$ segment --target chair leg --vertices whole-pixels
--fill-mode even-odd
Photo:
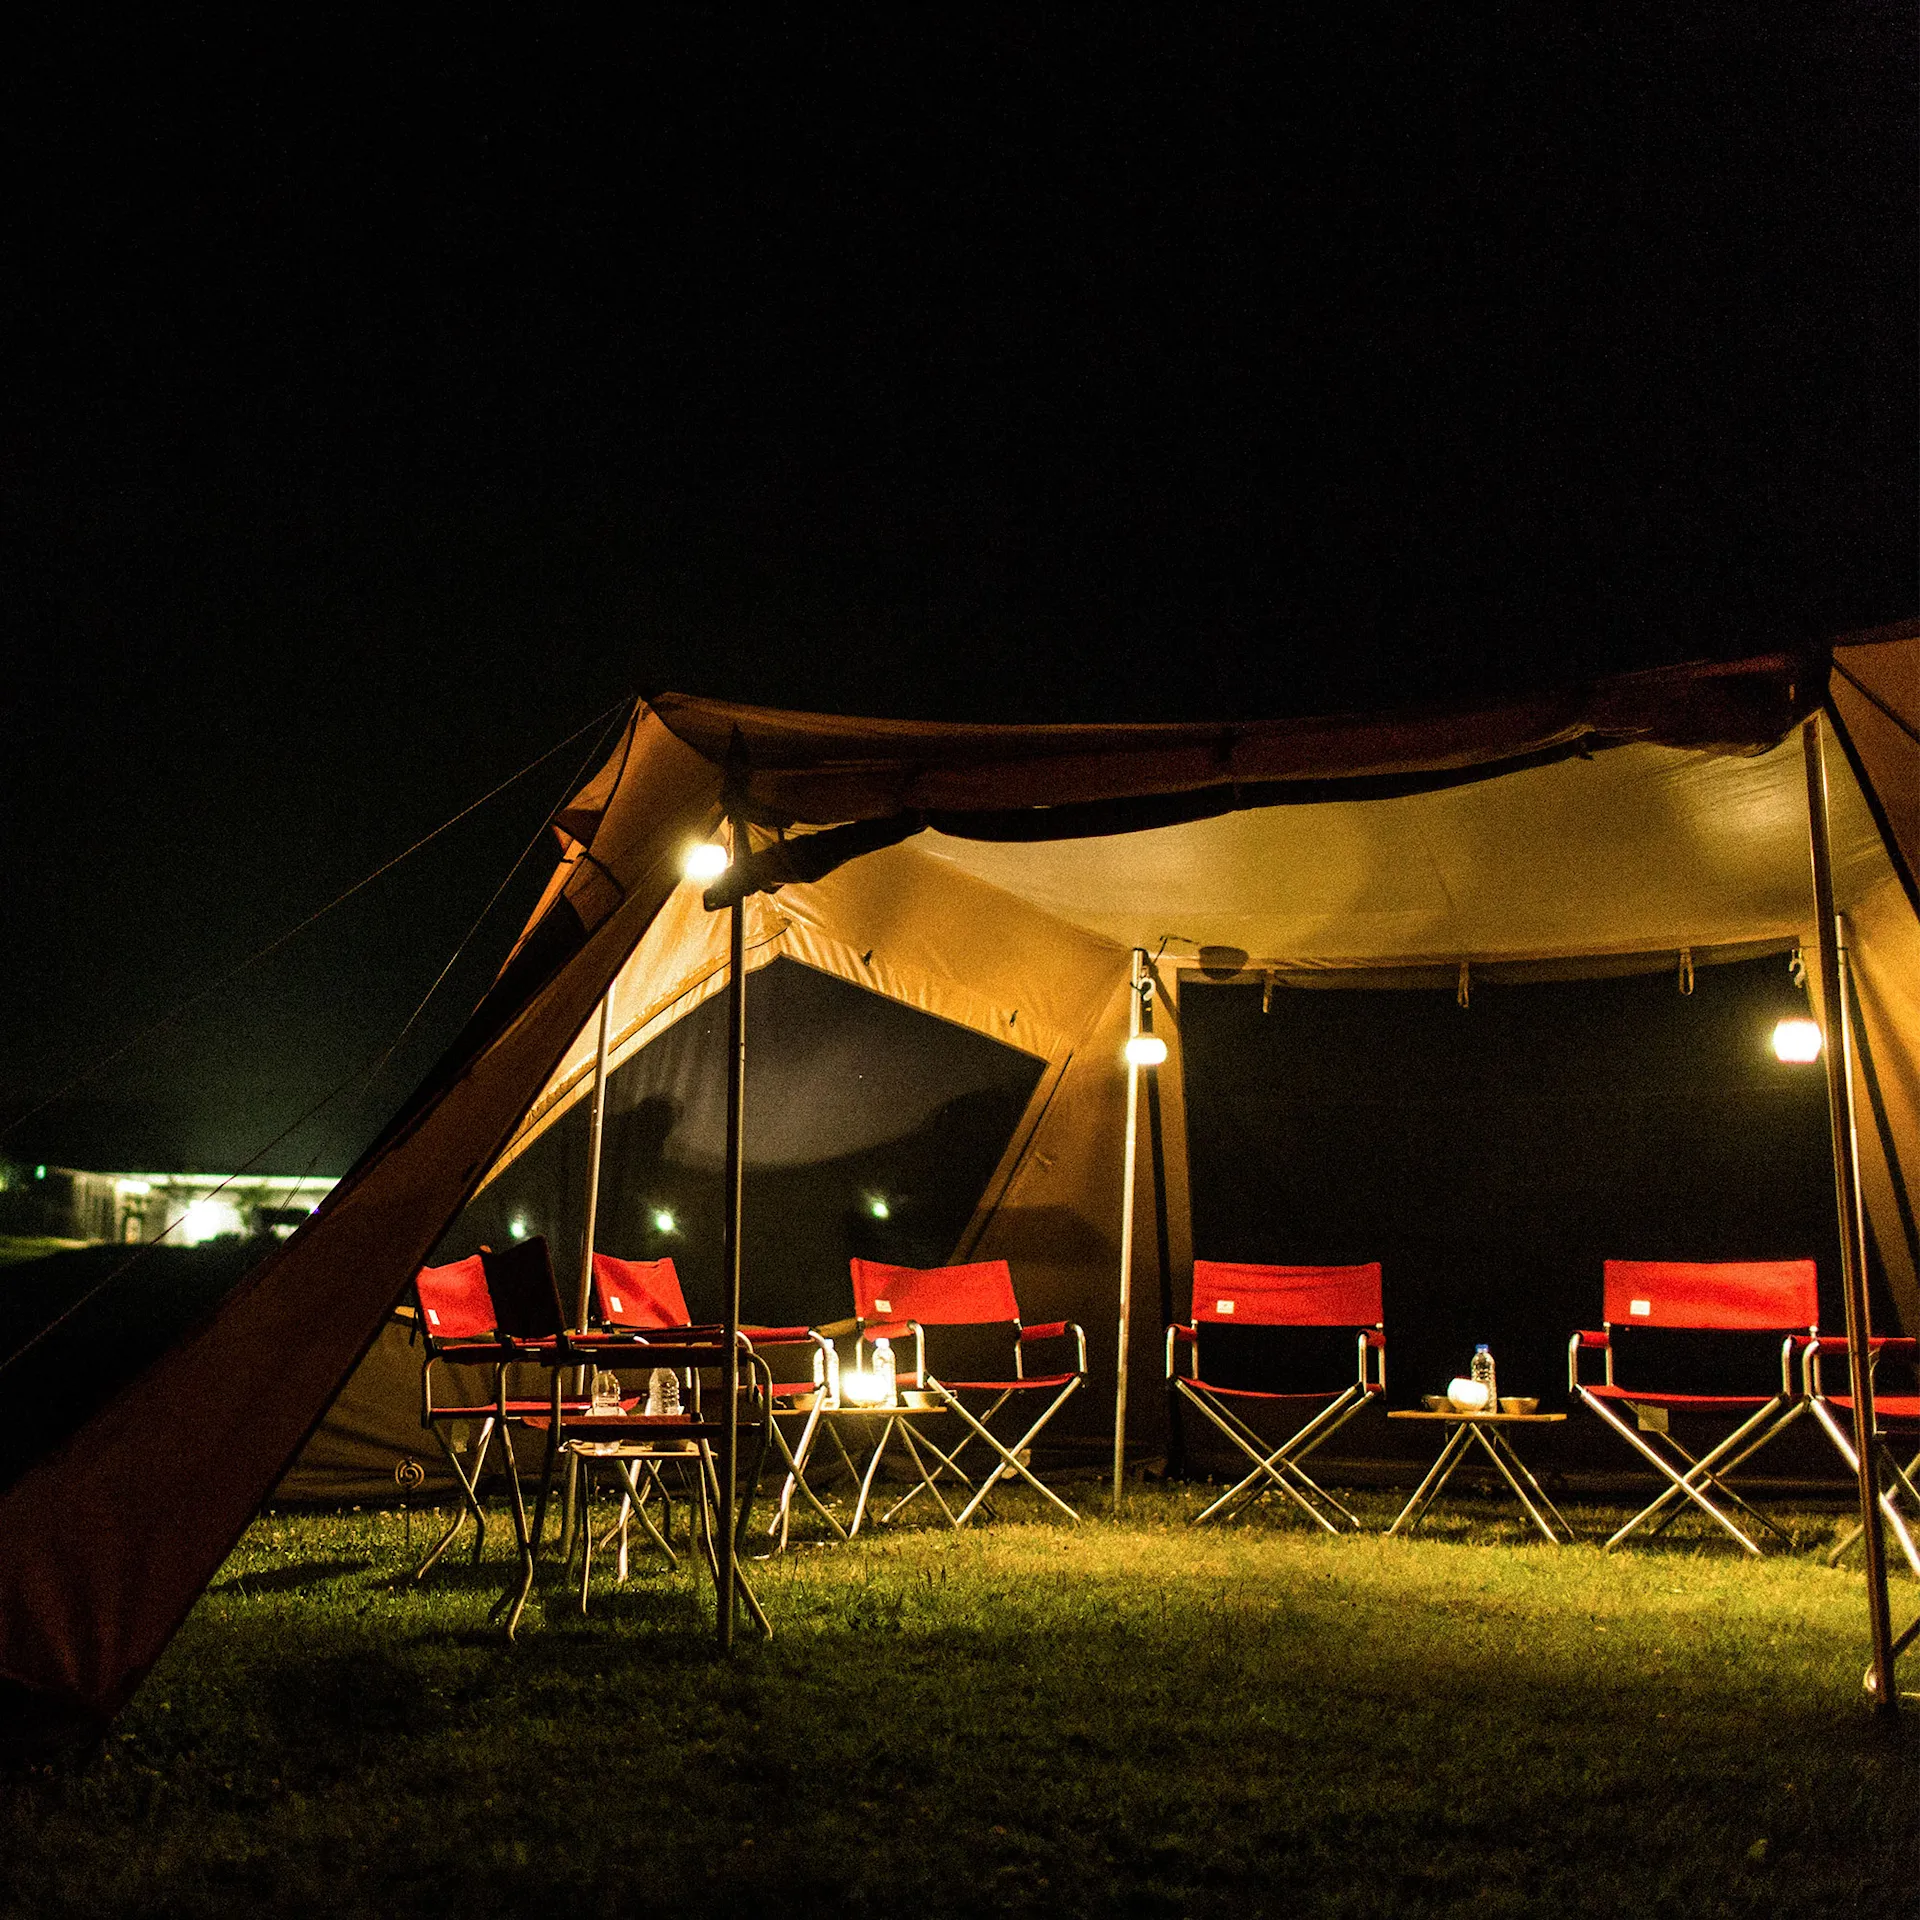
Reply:
[[[1727,1516],[1718,1510],[1688,1476],[1677,1475],[1667,1461],[1600,1400],[1583,1391],[1580,1398],[1671,1484],[1655,1502],[1627,1522],[1605,1544],[1603,1551],[1611,1552],[1679,1496],[1692,1500],[1751,1556],[1762,1557],[1760,1548]],[[1764,1408],[1722,1446],[1729,1446],[1774,1409]]]
[[[1330,1534],[1339,1531],[1269,1463],[1265,1442],[1229,1410],[1215,1404],[1210,1397],[1193,1391],[1187,1381],[1175,1382],[1185,1397],[1253,1463],[1253,1470],[1192,1519],[1191,1525],[1200,1525],[1234,1511],[1270,1487],[1288,1495],[1315,1524]]]
[[[1019,1458],[1081,1384],[1079,1378],[1073,1379],[1018,1440],[1008,1447],[960,1403],[956,1396],[936,1382],[929,1383],[947,1408],[956,1414],[993,1452],[998,1452],[1005,1467],[1024,1481],[1076,1525],[1080,1515],[1039,1480]],[[956,1525],[964,1525],[985,1498],[998,1476],[990,1471],[970,1501],[957,1517]],[[1004,1402],[1006,1395],[1002,1395],[995,1408]]]
[[[495,1423],[490,1415],[481,1425],[477,1445],[468,1448],[477,1462],[472,1477],[461,1465],[457,1452],[441,1427],[435,1424],[432,1429],[454,1475],[464,1504],[456,1510],[452,1522],[414,1570],[413,1578],[417,1580],[424,1577],[455,1538],[470,1511],[475,1521],[474,1563],[478,1564],[484,1544],[485,1516],[477,1496],[478,1467],[484,1462],[486,1444]]]

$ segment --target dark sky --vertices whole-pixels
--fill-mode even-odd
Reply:
[[[1269,9],[1088,19],[1046,34],[867,19],[611,45],[545,26],[463,45],[403,23],[381,38],[80,38],[16,64],[6,85],[0,259],[5,928],[0,948],[0,1112],[17,1112],[628,693],[666,687],[834,710],[992,718],[1242,715],[1437,696],[1832,635],[1914,610],[1915,40],[1908,6],[1545,7],[1384,25],[1338,8],[1301,39]],[[585,740],[180,1024],[0,1144],[0,1154],[233,1163],[387,1044],[569,780]],[[472,1003],[538,880],[538,852],[375,1087],[346,1093],[272,1164],[338,1168]]]

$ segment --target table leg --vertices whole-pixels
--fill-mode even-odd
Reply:
[[[1387,1530],[1388,1537],[1413,1530],[1445,1485],[1467,1444],[1470,1430],[1463,1422],[1455,1428],[1433,1466],[1401,1512]]]
[[[1538,1529],[1550,1544],[1561,1545],[1560,1538],[1528,1493],[1529,1486],[1571,1538],[1572,1530],[1497,1429],[1485,1429],[1475,1426],[1467,1429],[1482,1447]]]

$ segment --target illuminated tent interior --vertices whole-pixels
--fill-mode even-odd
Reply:
[[[713,890],[745,889],[750,1050],[799,1024],[825,1048],[781,1112],[761,1112],[755,1180],[777,1179],[780,1157],[839,1166],[844,1190],[886,1203],[890,1151],[938,1173],[939,1204],[899,1224],[851,1206],[807,1229],[811,1246],[845,1248],[885,1226],[923,1258],[1008,1256],[1029,1319],[1083,1319],[1095,1362],[1087,1417],[1111,1422],[1132,966],[1143,949],[1157,984],[1167,1237],[1176,1300],[1194,1251],[1181,1007],[1224,980],[1267,994],[1305,983],[1441,989],[1662,972],[1816,948],[1802,721],[1825,708],[1834,882],[1858,988],[1855,1104],[1873,1259],[1903,1326],[1920,1326],[1911,1190],[1920,1176],[1920,641],[1912,627],[1827,651],[1657,671],[1471,711],[1202,726],[950,727],[771,713],[670,695],[641,705],[608,764],[557,818],[563,858],[521,942],[449,1055],[311,1222],[255,1271],[205,1326],[0,1497],[11,1555],[0,1575],[0,1674],[17,1715],[103,1717],[125,1699],[269,1492],[324,1486],[418,1446],[416,1361],[388,1313],[433,1250],[526,1226],[583,1171],[567,1143],[593,1079],[602,1000],[608,999],[610,1149],[634,1166],[709,1166],[718,1150],[711,1100],[688,1063],[727,986],[727,922],[679,872],[683,853],[737,807],[753,822],[751,852]],[[1161,1414],[1158,1248],[1146,1226],[1133,1239],[1130,1421],[1149,1439]],[[811,1306],[783,1265],[777,1239],[747,1247],[746,1317]],[[669,1199],[615,1182],[601,1247],[634,1255]],[[819,1090],[870,1070],[885,1084],[828,1112]],[[694,1280],[710,1227],[677,1217]],[[1130,1202],[1144,1221],[1156,1204],[1145,1153]],[[552,1237],[564,1287],[581,1252]],[[271,1391],[259,1391],[260,1352],[274,1354]],[[938,1072],[887,1063],[940,1053]]]

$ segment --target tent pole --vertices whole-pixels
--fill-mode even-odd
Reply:
[[[586,1331],[590,1309],[601,1168],[605,1089],[609,1045],[612,990],[610,986],[600,1005],[594,1073],[590,1108],[585,1223],[574,1325],[578,1331]]]
[[[1898,1712],[1884,1542],[1877,1485],[1864,1226],[1858,1168],[1858,1144],[1852,1094],[1852,1037],[1846,990],[1844,931],[1834,899],[1829,828],[1829,799],[1819,714],[1807,718],[1803,730],[1819,962],[1827,1041],[1824,1051],[1832,1135],[1859,1498],[1864,1537],[1876,1712],[1890,1715]]]
[[[586,1331],[590,1311],[593,1251],[596,1237],[605,1088],[612,991],[610,984],[599,1008],[595,1062],[590,1105],[585,1216],[580,1273],[573,1324],[577,1331]],[[570,1453],[567,1458],[560,1558],[563,1566],[569,1562],[574,1541],[580,1473],[579,1456]],[[588,1385],[585,1367],[576,1370],[575,1395],[583,1395]]]
[[[1159,1288],[1160,1325],[1163,1329],[1175,1323],[1162,1107],[1157,1066],[1149,1067],[1145,1085],[1150,1172],[1153,1197]],[[1186,1471],[1181,1397],[1171,1381],[1166,1386],[1168,1432],[1166,1479],[1184,1479]],[[1152,1033],[1152,1012],[1158,969],[1150,969],[1142,996],[1142,1032]]]
[[[1137,1156],[1139,1065],[1129,1056],[1127,1063],[1127,1090],[1119,1276],[1119,1304],[1113,1468],[1113,1509],[1118,1513],[1123,1497],[1129,1370],[1131,1272],[1133,1259],[1134,1202]],[[1141,1031],[1141,986],[1146,956],[1143,948],[1133,949],[1129,976],[1128,1039],[1134,1039]]]
[[[720,1469],[717,1605],[717,1640],[723,1654],[732,1650],[736,1611],[735,1529],[739,1367],[737,1344],[742,1295],[742,1238],[744,1183],[743,1137],[746,1057],[745,896],[730,906],[725,1175],[723,1258],[726,1288],[722,1388],[724,1409]],[[749,849],[745,820],[736,812],[729,822],[732,861],[743,862]]]

